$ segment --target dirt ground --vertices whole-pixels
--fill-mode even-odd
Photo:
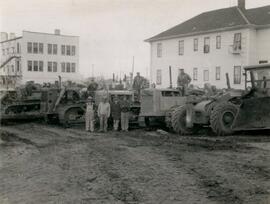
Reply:
[[[65,128],[37,123],[29,123],[4,126],[1,127],[0,152],[0,204],[29,204],[50,203],[73,204],[96,203],[120,203],[189,204],[237,204],[270,204],[270,133],[253,133],[224,137],[218,137],[199,135],[195,136],[183,137],[159,131],[134,130],[127,133],[120,132],[98,133],[91,134],[84,131],[82,127]]]

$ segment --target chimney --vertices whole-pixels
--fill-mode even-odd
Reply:
[[[55,29],[54,32],[55,35],[60,35],[60,29]]]
[[[245,4],[245,0],[238,0],[238,8],[242,10],[245,10],[246,9]]]

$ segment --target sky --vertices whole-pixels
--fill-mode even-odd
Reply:
[[[144,76],[149,77],[150,69],[150,44],[143,41],[149,38],[203,12],[237,5],[237,0],[22,0],[0,0],[0,31],[9,33],[14,32],[17,36],[21,36],[23,30],[51,33],[56,29],[61,29],[61,34],[80,36],[80,66],[79,71],[84,77],[95,76],[103,76],[106,78],[112,77],[112,73],[122,77],[132,71],[132,59],[134,55],[134,72],[140,72]],[[246,8],[252,8],[266,5],[270,5],[270,0],[246,0]]]

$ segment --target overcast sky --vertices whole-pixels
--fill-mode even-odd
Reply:
[[[140,71],[144,76],[149,73],[150,47],[144,40],[184,21],[196,15],[206,11],[233,6],[237,5],[237,0],[0,0],[0,31],[9,32],[15,32],[17,36],[21,35],[23,30],[53,33],[55,28],[60,29],[62,34],[80,36],[80,72],[86,77],[92,75],[92,65],[94,65],[94,76],[101,75],[107,77],[111,77],[113,72],[119,75],[125,73],[130,73],[132,66],[132,56],[135,56],[135,72]],[[270,5],[270,0],[246,0],[246,8],[252,8],[266,5]]]

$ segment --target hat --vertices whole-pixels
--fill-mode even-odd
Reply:
[[[93,101],[93,99],[90,95],[87,99],[87,101]]]

